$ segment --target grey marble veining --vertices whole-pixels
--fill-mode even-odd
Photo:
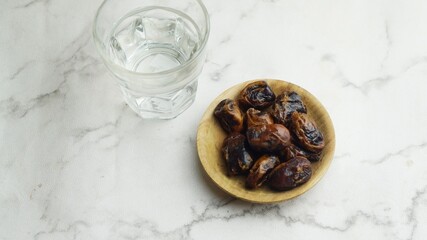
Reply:
[[[125,105],[117,87],[96,53],[91,34],[92,20],[101,0],[93,1],[8,0],[0,2],[0,185],[0,240],[123,239],[354,239],[420,240],[427,235],[427,107],[426,97],[427,83],[427,2],[420,0],[374,1],[292,0],[204,1],[211,15],[211,31],[205,67],[201,76],[195,104],[176,119],[169,121],[143,121]],[[276,78],[293,82],[312,92],[329,110],[336,132],[336,153],[331,166],[324,178],[310,191],[295,199],[277,204],[261,205],[247,203],[229,196],[212,184],[204,174],[198,160],[195,143],[198,122],[210,102],[225,89],[242,81],[259,78]]]

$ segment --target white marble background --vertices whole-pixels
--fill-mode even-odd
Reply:
[[[211,36],[208,46],[208,59],[201,77],[196,103],[176,119],[169,121],[143,121],[123,103],[119,92],[96,53],[91,37],[92,18],[101,0],[1,0],[0,9],[0,240],[127,239],[367,239],[422,240],[427,234],[427,0],[347,0],[242,0],[204,0],[211,15]],[[328,172],[315,188],[294,200],[272,205],[256,205],[233,199],[219,190],[206,179],[197,158],[195,139],[198,122],[209,102],[225,89],[241,81],[263,77],[284,79],[302,86],[317,96],[327,108],[334,122],[337,137],[336,156]]]

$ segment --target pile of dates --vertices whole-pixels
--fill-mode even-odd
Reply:
[[[250,189],[258,188],[265,183],[274,190],[281,191],[289,190],[307,182],[313,173],[311,163],[319,160],[325,144],[323,135],[318,128],[313,120],[308,117],[306,107],[300,95],[293,91],[285,91],[277,96],[265,81],[257,81],[247,85],[235,99],[224,99],[215,108],[214,115],[228,135],[224,140],[222,148],[222,154],[225,159],[229,176],[243,175],[247,176],[245,186]]]

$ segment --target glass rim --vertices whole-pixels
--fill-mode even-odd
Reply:
[[[112,0],[104,0],[97,10],[93,24],[92,32],[95,44],[98,52],[101,56],[104,61],[105,61],[111,66],[121,71],[123,71],[129,74],[139,76],[145,76],[149,77],[166,75],[177,72],[185,68],[190,65],[199,58],[207,44],[210,32],[210,21],[208,12],[205,6],[201,0],[193,0],[198,3],[201,8],[203,12],[204,18],[206,25],[206,31],[203,36],[203,40],[199,48],[194,56],[190,59],[182,64],[172,68],[163,71],[152,73],[144,73],[132,71],[110,60],[102,50],[101,43],[102,45],[102,41],[97,31],[97,25],[99,16],[102,9],[107,2]]]

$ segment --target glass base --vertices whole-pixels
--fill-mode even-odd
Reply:
[[[123,87],[121,88],[123,93],[124,98],[129,107],[137,113],[141,117],[145,119],[172,119],[176,117],[186,110],[190,106],[191,106],[195,99],[197,88],[197,80],[179,90],[168,93],[151,96],[145,96],[137,95],[133,94]]]

